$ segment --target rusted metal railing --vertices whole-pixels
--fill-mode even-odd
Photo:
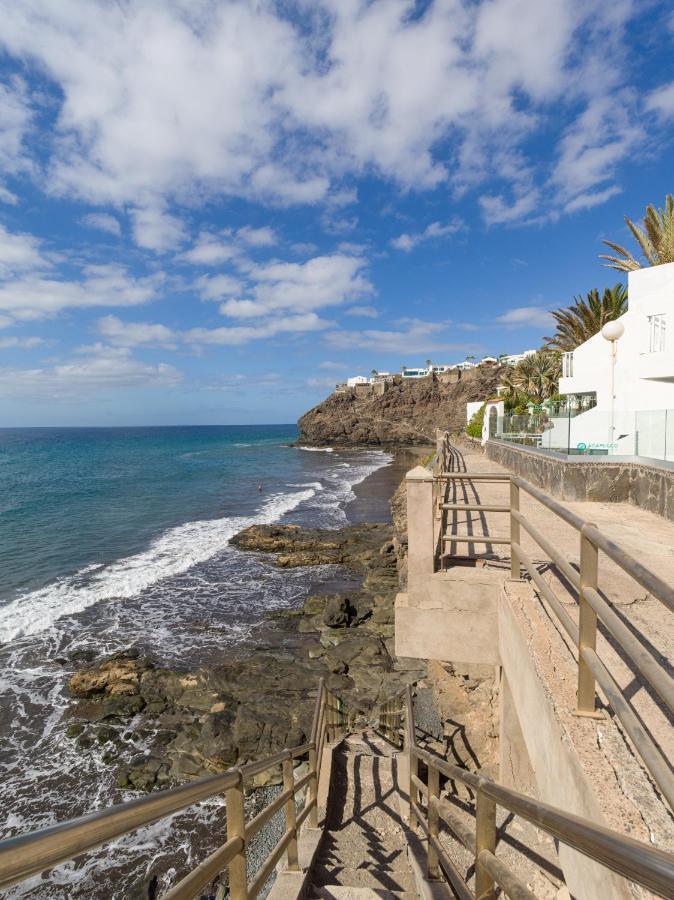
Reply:
[[[37,831],[0,842],[0,888],[5,888],[99,847],[114,839],[157,821],[204,800],[224,793],[226,800],[227,840],[164,895],[163,900],[191,900],[211,884],[218,874],[228,868],[229,896],[234,900],[254,900],[285,853],[288,871],[298,871],[298,833],[307,818],[311,827],[318,827],[317,801],[324,742],[334,740],[348,725],[348,711],[340,699],[330,692],[320,679],[313,716],[310,740],[302,745],[284,750],[255,762],[169,790],[158,792]],[[246,852],[248,843],[281,809],[285,811],[285,827],[283,835],[264,860],[252,879],[248,881]],[[244,789],[253,777],[280,767],[283,780],[281,793],[250,820],[246,821]],[[294,760],[308,755],[309,771],[296,781],[293,770]],[[297,797],[306,788],[306,797],[302,811],[297,814]]]
[[[674,712],[674,680],[638,634],[628,628],[600,592],[600,552],[604,554],[669,610],[674,612],[674,589],[599,530],[595,524],[587,521],[521,477],[504,472],[471,472],[451,470],[438,473],[435,477],[441,488],[433,494],[440,497],[436,504],[441,540],[436,565],[440,568],[454,555],[450,547],[460,543],[510,546],[511,578],[519,579],[524,568],[540,596],[545,599],[577,649],[577,715],[596,716],[597,685],[601,689],[663,796],[674,810],[674,775],[670,763],[642,725],[629,700],[619,686],[597,649],[597,629],[600,622],[667,707]],[[520,504],[523,492],[577,531],[579,535],[580,565],[578,570],[521,510]],[[553,563],[567,582],[578,603],[578,623],[573,619],[522,545],[522,532],[526,532]],[[509,528],[508,534],[466,534],[455,531],[458,511],[508,514]],[[476,483],[503,483],[509,487],[504,504],[485,504],[474,498],[461,503],[447,501],[449,485],[464,485],[464,499]]]
[[[503,786],[485,776],[470,772],[417,745],[412,689],[408,686],[400,697],[405,710],[405,749],[409,772],[408,788],[409,822],[413,829],[420,827],[426,837],[427,877],[432,880],[443,874],[460,900],[494,900],[497,885],[505,896],[518,900],[535,900],[535,896],[521,880],[497,855],[496,808],[501,807],[526,820],[552,837],[612,871],[660,896],[668,898],[674,896],[674,855],[668,853]],[[440,821],[447,826],[449,837],[459,843],[473,855],[475,875],[474,893],[452,860],[440,838]],[[440,796],[441,778],[467,787],[475,796],[475,829],[471,829],[457,813],[459,807],[466,809],[455,792]],[[419,777],[420,762],[426,770],[426,781]]]

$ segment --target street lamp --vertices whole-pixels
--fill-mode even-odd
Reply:
[[[602,327],[601,332],[603,338],[609,342],[611,347],[610,361],[610,398],[611,402],[610,407],[610,450],[615,443],[615,426],[614,422],[615,404],[615,367],[617,355],[617,342],[624,333],[624,324],[619,320],[613,320],[608,322]]]

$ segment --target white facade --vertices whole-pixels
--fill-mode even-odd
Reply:
[[[472,401],[466,403],[467,423],[469,423],[473,415],[481,408],[485,401]]]
[[[358,375],[360,376],[356,376],[348,378],[346,383],[348,387],[353,387],[357,385],[365,384],[369,384],[369,379],[363,376]]]
[[[624,327],[624,335],[617,341],[615,373],[615,410],[649,410],[674,409],[674,263],[637,270],[628,274],[629,310],[619,319]],[[564,376],[560,380],[560,394],[596,393],[598,410],[609,410],[611,405],[610,386],[611,346],[599,333],[564,357]]]
[[[628,276],[629,310],[619,319],[625,331],[616,343],[613,405],[611,401],[611,344],[599,333],[565,356],[559,390],[564,395],[596,395],[596,407],[571,419],[552,419],[552,429],[543,437],[542,446],[568,446],[581,452],[594,449],[616,455],[638,455],[674,459],[674,263],[631,271]]]
[[[512,366],[516,365],[527,357],[536,353],[536,350],[528,350],[518,354],[507,355],[503,357],[500,357],[499,361],[504,364]]]

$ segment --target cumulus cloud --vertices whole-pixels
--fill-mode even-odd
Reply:
[[[274,230],[270,227],[266,226],[255,228],[249,226],[245,226],[237,231],[237,237],[243,242],[253,247],[267,247],[275,245],[278,239]]]
[[[80,280],[68,280],[35,273],[26,273],[0,283],[0,311],[18,319],[38,319],[51,316],[66,308],[109,307],[133,306],[145,303],[154,298],[162,279],[162,275],[140,278],[132,277],[124,266],[112,264],[84,266]]]
[[[0,396],[61,400],[85,396],[122,388],[137,388],[149,386],[170,386],[178,384],[182,379],[182,374],[173,366],[165,363],[149,364],[134,358],[128,349],[95,345],[84,352],[80,358],[59,363],[50,367],[26,369],[0,368]]]
[[[340,350],[362,349],[373,350],[383,353],[390,352],[405,354],[414,353],[425,354],[438,351],[457,353],[465,353],[475,349],[475,345],[453,343],[449,338],[449,324],[411,319],[398,322],[402,327],[398,330],[367,330],[357,331],[341,330],[329,332],[326,336],[326,341],[333,347]]]
[[[646,99],[646,108],[651,111],[657,112],[664,117],[669,118],[674,116],[674,80],[651,92]]]
[[[125,322],[112,315],[108,315],[99,319],[97,323],[97,332],[108,341],[113,344],[125,347],[133,347],[143,345],[148,345],[172,348],[176,347],[176,335],[174,331],[162,324],[142,322]]]
[[[282,333],[294,333],[315,331],[327,328],[331,323],[321,319],[314,313],[305,313],[300,315],[282,316],[258,322],[249,326],[228,326],[211,329],[205,328],[195,328],[185,332],[183,336],[184,340],[195,345],[225,345],[234,346],[246,344],[256,340],[272,337]]]
[[[82,217],[82,223],[88,227],[106,232],[116,236],[121,236],[121,227],[118,219],[113,215],[105,213],[91,213]]]
[[[575,187],[564,202],[606,181],[599,159],[611,169],[628,154],[635,137],[623,123],[616,124],[604,150],[584,118],[614,94],[620,74],[594,61],[620,57],[622,27],[632,11],[628,2],[608,5],[598,0],[494,0],[436,0],[420,7],[410,2],[359,3],[342,0],[317,0],[309,17],[304,4],[182,2],[113,4],[100,0],[45,4],[39,0],[0,0],[3,23],[0,41],[6,52],[45,73],[57,111],[47,169],[49,190],[94,202],[136,206],[133,229],[140,246],[161,251],[181,245],[183,225],[161,206],[168,198],[187,203],[207,195],[233,195],[279,203],[349,204],[354,192],[342,182],[369,171],[407,188],[432,188],[445,181],[465,186],[497,176],[509,181],[497,161],[504,148],[517,148],[550,124],[546,112],[554,102],[580,123],[564,137],[559,162],[560,185],[568,173]],[[14,167],[27,163],[24,135],[33,114],[25,90],[18,81],[0,97],[0,150]],[[519,196],[510,204],[511,218],[526,205]],[[248,238],[271,241],[253,228]],[[574,145],[574,130],[585,135]],[[548,177],[538,172],[537,187]]]
[[[177,247],[186,239],[187,231],[182,221],[177,217],[169,213],[159,205],[150,205],[136,208],[131,211],[134,238],[138,246],[160,252],[171,250]]]
[[[464,224],[457,220],[443,224],[437,221],[430,224],[421,232],[411,233],[404,233],[391,240],[391,244],[394,248],[408,252],[415,248],[420,243],[436,238],[444,237],[460,231]]]
[[[0,337],[0,349],[32,349],[46,344],[45,339],[35,336],[17,337],[19,336],[9,336],[7,337]]]
[[[0,224],[0,277],[6,277],[12,273],[39,268],[48,268],[50,264],[42,253],[40,240],[32,235],[24,233],[11,233]]]
[[[501,315],[496,317],[494,321],[507,327],[513,328],[534,327],[539,327],[544,328],[553,324],[553,320],[550,311],[540,306],[526,306],[512,309]]]

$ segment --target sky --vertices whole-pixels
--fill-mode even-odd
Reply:
[[[604,237],[632,247],[624,215],[640,221],[649,202],[661,207],[674,186],[674,6],[644,0],[189,0],[0,0],[0,426],[227,424],[292,422],[348,376],[423,364],[536,348],[551,331],[550,311],[568,305],[575,295],[620,280],[598,260]]]

